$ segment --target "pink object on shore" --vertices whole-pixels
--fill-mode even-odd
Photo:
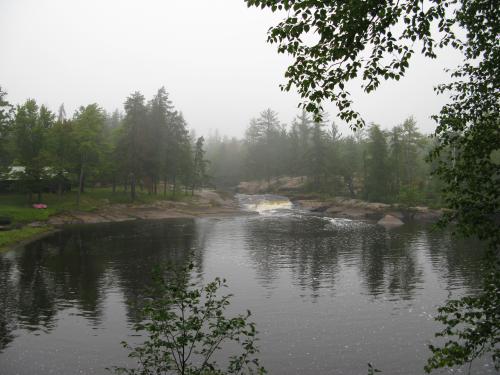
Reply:
[[[47,207],[47,205],[40,203],[36,203],[38,204],[33,204],[33,206],[31,207],[38,209],[46,209]]]

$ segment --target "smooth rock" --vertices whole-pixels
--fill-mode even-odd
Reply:
[[[398,218],[391,215],[386,215],[376,223],[385,227],[395,227],[403,225],[405,223],[399,219]]]

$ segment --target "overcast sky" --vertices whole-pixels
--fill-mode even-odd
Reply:
[[[122,108],[125,98],[133,91],[139,90],[149,99],[159,87],[165,86],[176,107],[182,110],[190,126],[200,134],[207,134],[210,129],[218,129],[223,134],[241,136],[251,117],[256,117],[261,110],[270,107],[279,113],[282,122],[289,123],[298,112],[297,105],[300,99],[295,93],[284,93],[278,88],[290,58],[276,53],[276,47],[266,43],[266,30],[280,18],[270,12],[248,7],[241,0],[0,0],[0,85],[9,92],[8,101],[18,104],[31,97],[55,110],[64,102],[67,113],[72,113],[78,106],[96,102],[108,111]],[[408,115],[413,115],[424,132],[432,132],[435,126],[430,116],[438,111],[446,99],[434,94],[432,87],[448,78],[442,68],[459,63],[459,55],[447,52],[437,61],[416,57],[406,79],[397,83],[386,83],[375,94],[363,95],[360,89],[353,91],[353,97],[366,120],[376,122],[387,128],[402,122]],[[328,104],[326,108],[334,120],[336,112],[334,105]],[[344,132],[347,127],[337,120]]]

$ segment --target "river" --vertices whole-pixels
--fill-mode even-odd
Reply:
[[[482,250],[477,243],[456,241],[447,231],[439,231],[430,226],[409,225],[388,229],[366,222],[323,217],[296,209],[286,199],[268,196],[258,197],[240,196],[241,205],[252,213],[235,217],[161,220],[73,226],[15,251],[0,254],[0,375],[70,374],[106,374],[106,367],[131,363],[119,342],[138,340],[133,326],[140,318],[144,292],[150,285],[152,267],[163,262],[173,263],[179,267],[193,262],[192,279],[202,284],[218,276],[226,278],[233,295],[230,312],[243,312],[250,309],[259,331],[260,359],[270,374],[366,374],[368,361],[387,374],[423,374],[423,367],[430,352],[427,347],[440,327],[433,319],[437,308],[447,298],[473,293],[480,287]],[[495,373],[491,363],[486,359],[473,364],[473,374]]]

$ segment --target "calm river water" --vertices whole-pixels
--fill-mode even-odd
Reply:
[[[268,211],[266,207],[260,215],[220,218],[182,219],[74,226],[19,250],[0,254],[0,375],[70,374],[105,374],[107,366],[127,364],[127,352],[119,345],[122,340],[137,340],[132,326],[139,320],[144,291],[150,284],[150,271],[156,264],[169,261],[180,266],[194,262],[193,279],[203,283],[217,276],[226,277],[233,295],[232,312],[251,310],[260,332],[261,361],[271,374],[366,374],[368,361],[387,374],[423,374],[423,367],[429,354],[427,346],[440,326],[433,319],[437,307],[447,298],[474,292],[479,287],[482,252],[476,244],[457,242],[447,233],[423,226],[405,226],[390,230],[362,222],[325,218],[290,209]],[[487,374],[495,372],[486,360],[473,364],[472,374]]]

